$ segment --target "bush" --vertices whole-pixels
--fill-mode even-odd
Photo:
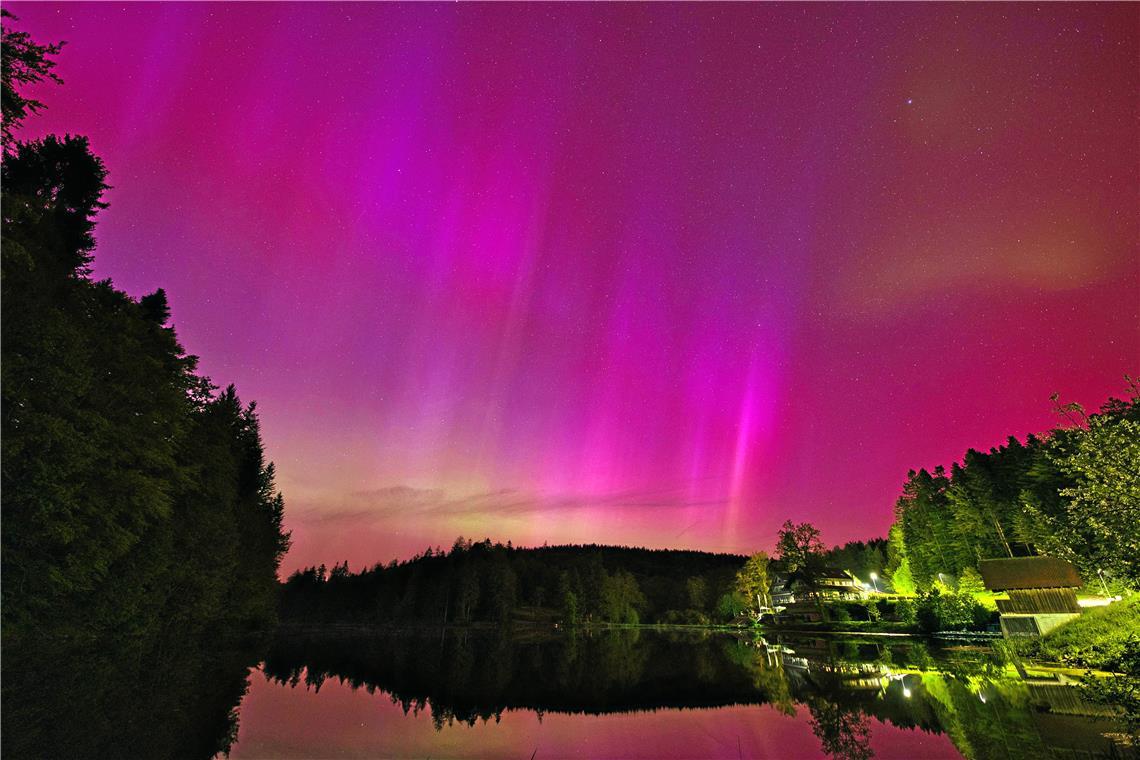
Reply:
[[[659,622],[663,624],[676,625],[709,625],[709,618],[698,610],[689,609],[687,610],[669,610],[661,617]]]
[[[723,594],[718,601],[716,608],[716,615],[718,619],[729,622],[733,621],[748,609],[747,601],[739,594],[735,592]]]
[[[910,625],[914,625],[917,621],[917,608],[914,602],[909,599],[901,599],[894,605],[894,616],[897,621]]]
[[[1140,640],[1133,635],[1123,644],[1117,666],[1120,672],[1106,678],[1090,674],[1081,677],[1082,691],[1084,696],[1091,701],[1119,709],[1134,743],[1140,743]]]
[[[993,613],[975,600],[971,594],[961,594],[943,593],[936,588],[918,598],[916,613],[916,621],[920,629],[925,632],[975,630],[981,630],[988,626],[993,617]]]
[[[844,605],[834,605],[829,611],[829,616],[833,622],[849,622],[853,619],[850,613]]]
[[[959,594],[980,594],[986,591],[983,580],[979,572],[970,566],[964,570],[959,577],[957,586]]]

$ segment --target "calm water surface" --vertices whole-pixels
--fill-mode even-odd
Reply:
[[[774,638],[640,629],[568,633],[496,632],[280,634],[264,662],[251,673],[249,689],[238,710],[239,727],[229,757],[552,758],[786,758],[1131,757],[1106,735],[1120,730],[1103,709],[1082,702],[1074,689],[1049,679],[1012,677],[1009,667],[988,648],[937,648],[912,639]]]

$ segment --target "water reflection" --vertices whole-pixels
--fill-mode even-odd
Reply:
[[[916,640],[757,637],[703,632],[626,629],[567,632],[449,630],[412,632],[279,632],[269,646],[219,646],[219,636],[183,635],[65,643],[56,639],[20,642],[5,649],[3,751],[6,757],[208,757],[343,756],[426,757],[664,757],[904,757],[1135,758],[1135,751],[1110,737],[1122,730],[1106,709],[1085,703],[1063,679],[1030,673],[1023,677],[990,648],[935,648]]]
[[[237,735],[237,708],[247,689],[251,666],[257,665],[261,648],[247,642],[226,641],[222,636],[187,635],[178,631],[166,631],[163,636],[82,638],[44,637],[23,642],[4,642],[2,755],[8,758],[208,758],[230,749]]]
[[[270,688],[306,694],[305,710],[312,712],[324,685],[386,693],[410,722],[386,721],[382,734],[362,738],[373,753],[422,755],[479,754],[503,715],[533,714],[540,721],[556,716],[573,723],[577,734],[560,747],[563,754],[582,746],[604,725],[596,716],[649,715],[646,711],[710,708],[737,715],[739,706],[762,705],[763,712],[752,711],[768,733],[788,730],[789,740],[777,750],[727,743],[717,753],[726,756],[761,756],[861,758],[924,753],[973,757],[1132,757],[1132,750],[1106,736],[1120,730],[1106,710],[1082,702],[1074,689],[1054,679],[1020,679],[996,652],[982,648],[935,649],[921,642],[822,638],[757,638],[722,634],[629,629],[555,634],[482,632],[291,634],[278,636],[262,668]],[[638,747],[653,743],[661,721],[649,718],[625,722],[626,741],[642,732]],[[259,712],[258,725],[244,726],[235,755],[272,727],[273,716]],[[672,739],[657,751],[681,756],[704,756],[698,742]],[[515,737],[528,736],[511,750],[528,756],[539,735],[534,728],[512,728]],[[484,733],[468,732],[461,745],[447,732],[490,722]],[[429,720],[437,738],[421,732],[411,741],[415,721]],[[687,725],[671,712],[674,738]],[[271,698],[256,688],[251,701]],[[595,742],[588,754],[608,754]],[[253,715],[257,705],[247,704],[242,713]],[[502,748],[504,727],[493,746]],[[797,722],[811,730],[796,733]],[[708,733],[708,719],[698,729]]]

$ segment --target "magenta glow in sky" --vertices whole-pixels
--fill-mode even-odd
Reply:
[[[531,544],[587,541],[748,551],[769,546],[784,518],[817,522],[829,542],[882,535],[908,468],[935,465],[1051,425],[1050,392],[1096,407],[1140,366],[1140,46],[1140,5],[697,5],[7,4],[39,40],[68,40],[58,70],[67,85],[38,91],[50,110],[30,121],[26,134],[86,133],[110,169],[110,208],[101,215],[95,273],[136,295],[166,287],[181,340],[212,378],[257,401],[296,542],[286,565],[387,560],[466,534]]]

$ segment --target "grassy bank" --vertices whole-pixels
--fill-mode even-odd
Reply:
[[[1093,669],[1111,671],[1122,671],[1126,642],[1130,639],[1140,639],[1140,593],[1126,600],[1103,607],[1093,608],[1071,621],[1055,629],[1040,639],[1020,641],[1018,646],[1024,655],[1040,660]]]

